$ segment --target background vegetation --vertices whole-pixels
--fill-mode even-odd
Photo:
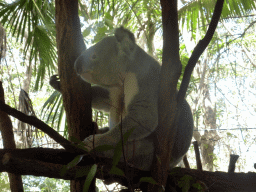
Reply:
[[[240,155],[236,171],[243,172],[253,171],[253,165],[256,161],[256,127],[254,119],[256,111],[255,89],[256,83],[255,76],[256,62],[256,40],[255,31],[256,5],[255,1],[231,0],[225,2],[220,23],[208,48],[200,58],[195,70],[187,93],[187,97],[193,113],[195,124],[194,139],[199,142],[204,170],[215,171],[227,171],[228,162],[230,153]],[[46,122],[64,135],[69,136],[66,129],[65,116],[61,95],[48,85],[49,77],[57,72],[57,63],[55,17],[55,6],[53,1],[35,0],[19,0],[17,1],[0,1],[0,15],[1,25],[0,34],[1,52],[0,79],[4,85],[6,103],[28,114],[40,117]],[[122,25],[134,32],[138,44],[146,51],[161,63],[162,43],[161,8],[158,0],[95,1],[79,1],[79,14],[85,43],[87,47],[97,42],[106,36],[113,34],[115,28]],[[180,53],[183,66],[187,64],[188,59],[195,45],[205,33],[214,8],[215,2],[210,0],[187,1],[179,0]],[[13,120],[13,124],[15,129],[17,146],[23,148],[41,146],[46,147],[60,147],[35,128]],[[27,189],[36,186],[42,191],[53,191],[57,189],[65,190],[66,182],[53,179],[36,179],[32,182],[26,182],[26,177],[22,177]],[[108,117],[101,112],[93,111],[93,116],[102,126],[106,125]],[[192,169],[196,165],[192,146],[188,156]],[[7,181],[5,176],[1,173],[0,186],[4,192],[7,188]]]

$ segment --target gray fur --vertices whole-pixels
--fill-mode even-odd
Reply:
[[[93,91],[92,96],[92,107],[101,110],[110,111],[110,129],[107,133],[101,134],[96,134],[94,140],[94,147],[106,144],[115,146],[121,139],[120,126],[124,134],[133,128],[135,128],[128,139],[128,143],[125,147],[125,154],[128,162],[138,168],[145,170],[149,170],[153,159],[154,147],[152,137],[157,126],[158,122],[158,93],[160,69],[160,64],[140,48],[135,42],[134,35],[129,31],[121,27],[116,29],[115,36],[105,37],[104,39],[82,53],[77,59],[75,63],[75,69],[82,79],[90,83],[96,84],[99,86],[92,87]],[[193,120],[190,108],[187,102],[183,102],[178,131],[176,137],[170,166],[173,167],[179,162],[190,146],[193,129]],[[86,146],[90,151],[92,148],[92,135],[84,140]],[[113,157],[113,149],[99,154],[108,157]],[[122,116],[122,126],[120,121]]]

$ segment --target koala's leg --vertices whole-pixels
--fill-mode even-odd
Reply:
[[[193,132],[194,125],[193,122],[193,118],[189,104],[184,100],[183,102],[181,111],[178,124],[178,129],[175,138],[175,140],[172,152],[172,159],[170,163],[170,168],[172,168],[176,166],[186,153],[188,150],[191,143]]]
[[[142,170],[149,171],[153,161],[154,153],[154,147],[153,140],[147,137],[141,140],[133,141],[127,143],[124,147],[124,154],[127,161],[130,166],[138,168]],[[114,150],[115,149],[101,152],[96,153],[100,156],[112,158],[114,155]],[[98,139],[107,139],[107,138],[101,135],[100,134]],[[123,157],[122,155],[120,161],[124,161]],[[111,138],[109,138],[110,142]]]
[[[153,161],[154,153],[154,146],[153,141],[148,139],[149,138],[145,138],[143,139],[138,141],[132,142],[128,142],[128,146],[127,147],[125,146],[125,154],[129,164],[142,170],[150,170]],[[123,161],[123,158],[121,158],[121,161]],[[128,151],[128,155],[127,153]]]

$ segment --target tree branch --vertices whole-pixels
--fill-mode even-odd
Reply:
[[[15,149],[16,147],[14,136],[12,123],[10,117],[4,111],[0,111],[0,129],[2,137],[3,144],[4,148]],[[23,186],[21,175],[17,174],[8,173],[10,185],[11,190],[14,191],[24,191]],[[0,80],[0,102],[1,102],[5,103],[4,96],[4,90],[2,86],[2,82]]]
[[[183,100],[184,100],[185,96],[187,90],[191,75],[196,64],[199,58],[203,52],[209,44],[217,27],[221,14],[223,6],[224,0],[217,0],[211,22],[210,23],[209,27],[205,36],[202,40],[201,39],[195,48],[190,58],[186,67],[180,89],[178,93],[177,101],[178,103],[178,107],[180,107]]]
[[[112,166],[112,160],[107,158],[102,158],[96,160],[89,156],[85,156],[79,164],[73,168],[68,170],[65,175],[61,175],[60,173],[63,168],[63,166],[73,159],[76,154],[68,152],[62,149],[31,148],[33,149],[0,149],[0,156],[0,172],[7,171],[16,174],[42,176],[51,177],[69,180],[74,178],[81,180],[86,178],[88,171],[90,165],[97,163],[100,168],[96,173],[96,177],[104,180],[109,184],[115,182],[117,182],[124,186],[128,185],[126,176],[112,175],[109,172]],[[166,192],[171,191],[170,188],[174,188],[178,191],[181,191],[177,184],[186,174],[186,177],[191,176],[190,183],[189,181],[190,187],[189,191],[194,191],[193,184],[200,184],[205,187],[204,191],[246,191],[254,191],[256,187],[256,173],[236,173],[216,172],[202,171],[191,169],[179,168],[175,168],[170,172],[168,172],[168,183],[166,188]],[[133,168],[128,169],[133,169],[134,173],[133,181],[136,186],[136,189],[144,187],[140,181],[140,177],[148,177],[149,172],[145,171],[141,171]],[[123,169],[124,163],[119,163],[117,167]]]
[[[54,140],[66,149],[68,151],[83,154],[87,153],[84,150],[80,149],[75,146],[69,141],[62,136],[56,131],[52,128],[36,117],[34,116],[29,116],[7,105],[1,101],[0,102],[0,110],[5,112],[10,115],[18,119],[23,122],[27,123],[35,127],[36,127],[47,134],[48,135]]]
[[[32,148],[28,149],[0,149],[0,159],[2,159],[0,166],[0,172],[7,171],[11,173],[18,173],[24,175],[29,175],[42,176],[61,179],[72,180],[77,179],[82,180],[86,178],[87,174],[82,174],[89,170],[90,166],[96,163],[98,164],[99,169],[96,175],[97,178],[103,179],[109,184],[114,182],[118,182],[124,186],[128,185],[128,180],[126,176],[123,176],[110,174],[111,169],[113,160],[109,158],[94,157],[90,155],[84,156],[77,166],[71,169],[67,170],[66,175],[61,175],[60,173],[64,166],[73,160],[78,154],[69,152],[63,149],[39,148]],[[141,177],[146,177],[149,173],[135,168],[127,167],[128,171],[134,173],[133,178],[134,183],[138,184]],[[123,170],[127,165],[120,161],[117,167]]]
[[[218,0],[216,4],[212,19],[205,37],[201,40],[195,48],[185,70],[180,90],[176,98],[176,94],[177,83],[181,72],[181,64],[179,54],[179,36],[178,23],[177,0],[161,0],[163,29],[163,62],[160,77],[159,101],[158,104],[159,119],[158,126],[156,130],[157,138],[155,143],[156,151],[155,149],[156,155],[160,160],[156,160],[152,167],[152,174],[159,185],[150,185],[148,189],[150,191],[162,191],[166,184],[167,173],[171,156],[174,140],[177,130],[177,116],[179,118],[181,106],[183,102],[190,79],[193,70],[200,56],[208,45],[213,36],[214,33],[221,15],[224,0]]]
[[[151,169],[151,173],[153,177],[156,181],[158,185],[149,184],[148,189],[149,192],[160,191],[164,191],[168,175],[170,156],[174,143],[177,130],[177,126],[174,126],[173,127],[177,112],[176,89],[178,80],[181,73],[181,68],[182,68],[179,55],[179,40],[178,19],[177,4],[177,0],[161,0],[162,13],[163,33],[163,51],[162,66],[160,76],[160,81],[158,99],[158,126],[156,129],[156,140],[154,141],[155,149],[154,163]]]

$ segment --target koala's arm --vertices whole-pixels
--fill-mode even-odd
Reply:
[[[99,86],[92,86],[91,91],[92,89],[92,108],[99,110],[106,111],[104,112],[109,112],[111,105],[110,99],[109,96],[109,91],[106,89]]]
[[[92,92],[92,108],[99,110],[102,110],[106,112],[109,112],[111,105],[110,99],[109,96],[109,92],[108,90],[98,86],[92,86],[91,90]],[[54,75],[50,77],[49,84],[56,90],[60,92],[61,92],[59,77],[56,77],[59,75]]]

